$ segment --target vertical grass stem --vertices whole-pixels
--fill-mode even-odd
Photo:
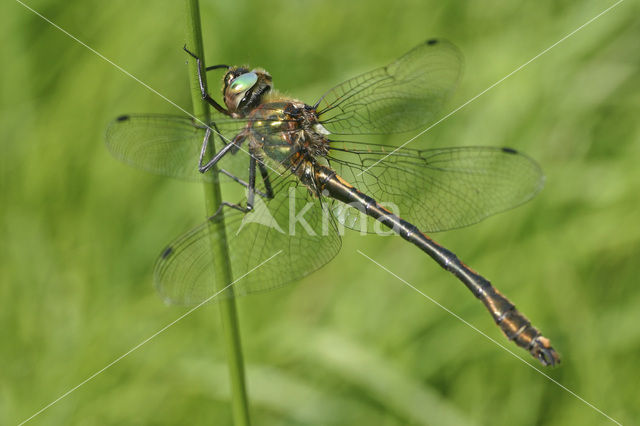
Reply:
[[[227,297],[217,302],[220,309],[230,376],[231,399],[234,422],[236,426],[250,425],[249,411],[243,359],[235,299],[231,297]],[[229,258],[229,254],[225,231],[224,216],[209,225],[215,228],[213,234],[221,237],[211,240],[213,258],[216,274],[210,279],[215,280],[216,287],[220,289],[232,282],[232,273]],[[202,37],[199,4],[199,0],[186,0],[186,46],[200,58],[204,68],[205,60]],[[197,65],[195,60],[189,57],[189,68],[190,82],[194,114],[206,123],[210,123],[210,109],[208,104],[202,100],[197,74]],[[218,208],[222,201],[220,188],[218,182],[204,183],[204,192],[207,215],[211,216]],[[209,143],[210,150],[207,154],[209,159],[214,154],[214,145]],[[216,167],[207,173],[217,173]],[[233,292],[233,286],[226,290]],[[206,75],[203,76],[206,86]]]

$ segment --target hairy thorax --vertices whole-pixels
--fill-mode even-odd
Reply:
[[[268,158],[294,171],[303,162],[312,161],[314,157],[323,157],[327,155],[329,150],[328,131],[319,123],[315,110],[311,107],[297,100],[280,97],[269,97],[266,101],[255,108],[247,115],[248,123],[245,131],[245,135],[249,141],[249,148],[251,152]]]

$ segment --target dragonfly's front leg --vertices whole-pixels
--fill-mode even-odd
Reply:
[[[227,110],[219,104],[207,93],[206,89],[202,75],[202,66],[200,58],[193,53],[187,49],[186,44],[183,48],[186,52],[196,60],[198,76],[199,83],[202,99],[209,103],[212,106],[219,112],[228,116],[232,116],[231,115],[228,110]],[[228,68],[228,66],[224,65],[217,65],[215,66],[209,67],[205,70],[208,71],[212,69],[225,67]]]

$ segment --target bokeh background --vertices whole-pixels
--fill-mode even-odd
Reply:
[[[0,68],[0,424],[19,423],[184,313],[188,308],[164,306],[150,284],[155,257],[168,241],[204,219],[202,186],[149,175],[112,159],[103,144],[107,122],[125,112],[179,113],[175,108],[16,2],[3,1],[0,16],[2,64]],[[493,282],[550,338],[564,359],[560,367],[543,372],[618,421],[630,425],[640,419],[640,127],[639,25],[637,4],[627,0],[419,138],[412,146],[491,145],[510,146],[527,153],[541,163],[547,178],[545,189],[532,202],[472,227],[434,236]],[[327,266],[291,287],[238,301],[253,419],[259,425],[372,424],[601,425],[612,421],[355,252],[359,249],[537,367],[525,352],[506,342],[484,309],[461,284],[416,249],[399,238],[346,235],[341,253]],[[247,63],[268,68],[280,90],[310,102],[341,80],[390,61],[428,37],[445,37],[459,46],[465,57],[465,76],[444,113],[458,107],[614,3],[610,1],[473,2],[267,1],[203,2],[201,8],[208,63]],[[79,424],[230,424],[229,388],[217,306],[200,308],[32,420],[32,424],[60,425]],[[184,108],[191,109],[184,45],[184,2],[78,1],[27,0],[29,5]]]

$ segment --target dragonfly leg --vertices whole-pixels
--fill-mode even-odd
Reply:
[[[218,171],[248,189],[249,185],[249,184],[243,180],[226,170],[222,168],[219,168]],[[254,188],[255,193],[259,195],[260,197],[268,199],[272,198],[274,196],[268,194],[261,191],[256,188]]]
[[[231,150],[235,147],[237,147],[237,137],[226,145],[218,152],[214,156],[207,164],[203,165],[203,161],[212,131],[211,131],[210,127],[207,127],[200,155],[200,158],[198,168],[201,173],[204,173],[211,169],[215,164]]]
[[[252,210],[237,204],[224,201],[222,201],[222,202],[214,214],[207,219],[212,220],[216,218],[220,213],[225,206],[240,211],[244,213],[247,213]]]
[[[226,206],[242,212],[247,213],[253,210],[255,194],[256,193],[255,186],[256,159],[252,154],[249,169],[249,182],[246,186],[248,191],[246,206],[244,207],[238,204],[223,201],[213,215],[208,219],[213,219],[221,212],[223,207]],[[241,180],[229,173],[225,171],[223,173],[240,183],[245,184]],[[265,194],[259,193],[262,195],[267,195]]]
[[[202,173],[206,172],[211,166],[207,167],[208,168],[203,167],[203,162],[211,135],[211,128],[207,126],[203,140],[202,146],[199,158],[199,162],[198,167],[199,171]]]
[[[267,196],[265,197],[270,199],[274,197],[274,195],[269,177],[267,168],[265,164],[261,162],[258,162],[258,166],[265,186],[266,195]]]
[[[226,145],[228,140],[225,140],[225,138],[223,134],[220,131],[215,122],[212,122],[211,125],[215,131],[220,140],[220,141],[223,146]],[[236,150],[234,149],[232,149],[232,153],[236,152]]]
[[[255,156],[251,155],[249,167],[249,183],[247,188],[248,190],[246,206],[247,212],[253,209],[255,193],[256,168],[257,161]]]
[[[252,155],[251,157],[249,169],[249,182],[247,186],[248,192],[246,206],[244,207],[238,204],[223,201],[217,210],[210,218],[211,219],[215,218],[221,211],[224,206],[226,206],[240,211],[246,213],[250,212],[253,209],[255,193],[256,164],[257,162],[256,157]],[[227,172],[226,174],[231,177],[232,175]]]
[[[198,77],[199,83],[202,99],[206,101],[218,111],[223,114],[230,116],[229,111],[224,108],[219,104],[207,93],[206,89],[202,75],[202,66],[200,58],[189,50],[187,49],[186,44],[183,48],[183,50],[196,60],[198,73]],[[212,67],[207,67],[206,71],[212,69],[218,68],[222,67],[217,65]]]

